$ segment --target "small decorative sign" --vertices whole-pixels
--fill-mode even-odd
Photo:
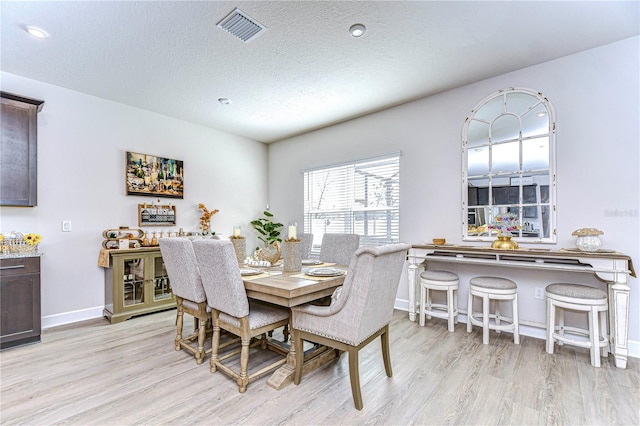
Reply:
[[[176,207],[172,205],[138,204],[138,226],[176,226]]]

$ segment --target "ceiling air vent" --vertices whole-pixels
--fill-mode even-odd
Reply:
[[[241,39],[242,41],[247,42],[255,37],[266,28],[237,8],[219,22],[217,26],[227,31],[233,35]]]

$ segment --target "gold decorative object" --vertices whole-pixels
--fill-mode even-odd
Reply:
[[[270,245],[260,249],[256,250],[255,256],[256,256],[258,260],[269,261],[273,266],[281,257],[281,247],[279,242],[275,242]]]
[[[204,214],[200,217],[199,224],[199,228],[202,235],[210,235],[211,231],[210,221],[212,216],[220,211],[216,209],[209,211],[203,203],[199,203],[198,208],[202,210]]]
[[[491,248],[505,250],[517,249],[518,248],[518,244],[514,241],[512,241],[512,236],[500,235],[497,240],[493,242]]]
[[[446,239],[444,238],[435,238],[431,240],[434,245],[444,245],[446,243]]]

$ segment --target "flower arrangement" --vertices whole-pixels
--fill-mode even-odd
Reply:
[[[512,232],[522,228],[519,223],[518,216],[513,213],[506,213],[504,214],[498,214],[495,219],[488,227],[489,230],[498,230],[498,236],[513,236]]]
[[[204,203],[199,203],[198,208],[203,211],[203,213],[199,221],[200,225],[199,226],[201,230],[204,235],[208,235],[210,232],[210,221],[212,216],[220,211],[216,209],[209,211]]]
[[[34,246],[38,244],[39,244],[43,237],[39,234],[32,233],[28,233],[23,235],[23,241],[27,242],[29,245]]]

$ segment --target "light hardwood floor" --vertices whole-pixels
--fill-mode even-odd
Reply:
[[[0,352],[1,376],[0,422],[4,425],[20,424],[33,425],[70,424],[76,425],[237,424],[259,425],[364,424],[404,425],[409,424],[492,424],[636,425],[640,424],[640,360],[631,358],[625,370],[615,368],[613,358],[604,359],[602,368],[591,368],[587,349],[561,347],[552,355],[546,355],[544,341],[523,336],[520,345],[514,345],[511,334],[491,334],[491,344],[484,346],[479,329],[467,334],[463,323],[456,325],[455,333],[448,333],[445,320],[433,319],[422,328],[408,320],[406,312],[396,311],[391,327],[391,353],[394,376],[386,378],[378,339],[360,352],[360,370],[364,407],[362,411],[355,410],[351,396],[346,355],[303,377],[299,387],[292,384],[280,391],[269,388],[266,377],[249,384],[246,394],[238,394],[236,383],[222,373],[209,373],[208,360],[199,366],[187,352],[173,350],[175,310],[137,317],[113,326],[101,319],[45,330],[42,343]],[[262,356],[252,353],[251,365]]]

